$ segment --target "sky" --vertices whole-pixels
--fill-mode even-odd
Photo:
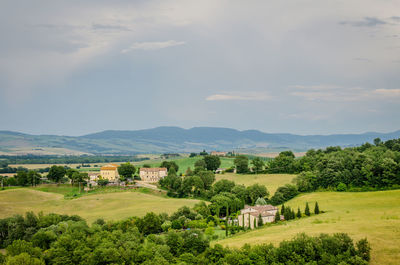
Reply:
[[[272,133],[319,134],[376,132],[388,132],[400,129],[400,0],[300,0],[296,1],[228,0],[161,0],[157,1],[53,0],[1,0],[0,5],[0,129],[36,134],[81,135],[106,130],[132,130],[166,126],[176,126],[187,128],[202,126],[227,127],[241,130],[254,129]]]

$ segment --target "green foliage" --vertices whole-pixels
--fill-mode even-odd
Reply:
[[[62,166],[55,166],[55,165],[51,167],[47,176],[48,179],[58,183],[63,179],[66,173],[66,169]]]
[[[297,187],[295,185],[287,184],[286,185],[278,188],[273,196],[271,197],[270,202],[274,205],[278,205],[291,199],[295,197],[298,193]]]
[[[221,161],[219,157],[217,156],[209,155],[207,155],[203,157],[203,159],[205,163],[205,167],[207,170],[214,171],[221,165]]]
[[[234,165],[236,166],[237,172],[238,173],[247,173],[249,171],[248,166],[248,157],[243,155],[239,155],[241,156],[237,156],[234,161]]]
[[[299,207],[296,215],[297,218],[301,218],[302,215]]]
[[[306,202],[305,213],[306,216],[310,216],[311,215],[308,202]]]
[[[346,184],[345,184],[342,182],[341,182],[337,185],[336,189],[337,191],[342,192],[347,190],[347,188]]]
[[[176,173],[177,171],[178,173],[179,167],[175,161],[164,161],[161,163],[161,167],[163,167],[167,168],[168,171],[170,171],[173,167]]]
[[[314,213],[315,214],[319,214],[320,212],[318,202],[315,202]]]
[[[251,163],[253,166],[253,171],[257,174],[262,171],[265,165],[263,160],[259,157],[254,158],[251,162]]]
[[[118,172],[120,176],[121,180],[124,180],[132,178],[133,174],[135,174],[136,170],[135,166],[134,166],[128,162],[121,164],[118,168]]]
[[[266,205],[267,203],[264,198],[259,197],[256,201],[255,204],[256,205]]]

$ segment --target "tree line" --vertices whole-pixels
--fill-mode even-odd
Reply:
[[[264,244],[253,246],[246,245],[239,249],[231,249],[218,244],[210,246],[210,237],[200,229],[180,230],[169,228],[163,230],[163,224],[171,219],[176,220],[192,218],[196,219],[200,212],[186,209],[178,211],[172,215],[148,213],[142,218],[134,217],[119,221],[105,221],[99,218],[90,227],[81,217],[53,214],[39,214],[27,213],[24,217],[20,215],[0,220],[0,246],[6,249],[6,255],[0,254],[0,263],[9,264],[32,264],[36,265],[49,264],[179,264],[315,264],[367,264],[370,259],[370,244],[365,238],[355,242],[346,234],[322,235],[312,237],[301,233],[291,240],[283,241],[276,247],[271,244]]]

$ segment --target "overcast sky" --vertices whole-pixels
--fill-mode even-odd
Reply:
[[[80,135],[110,129],[132,130],[164,126],[177,126],[188,128],[198,126],[214,126],[241,129],[258,129],[265,132],[286,132],[300,134],[356,133],[370,131],[388,132],[400,129],[400,0],[362,0],[320,1],[316,0],[242,1],[196,0],[168,1],[77,0],[61,1],[1,0],[0,5],[0,130],[10,130],[38,134]]]

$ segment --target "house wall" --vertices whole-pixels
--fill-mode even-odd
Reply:
[[[113,170],[101,170],[100,173],[101,177],[110,181],[111,182],[115,182],[119,180],[119,176],[118,171],[117,169]]]
[[[167,175],[166,171],[140,171],[140,173],[139,174],[142,181],[151,182],[158,182],[159,180]]]

